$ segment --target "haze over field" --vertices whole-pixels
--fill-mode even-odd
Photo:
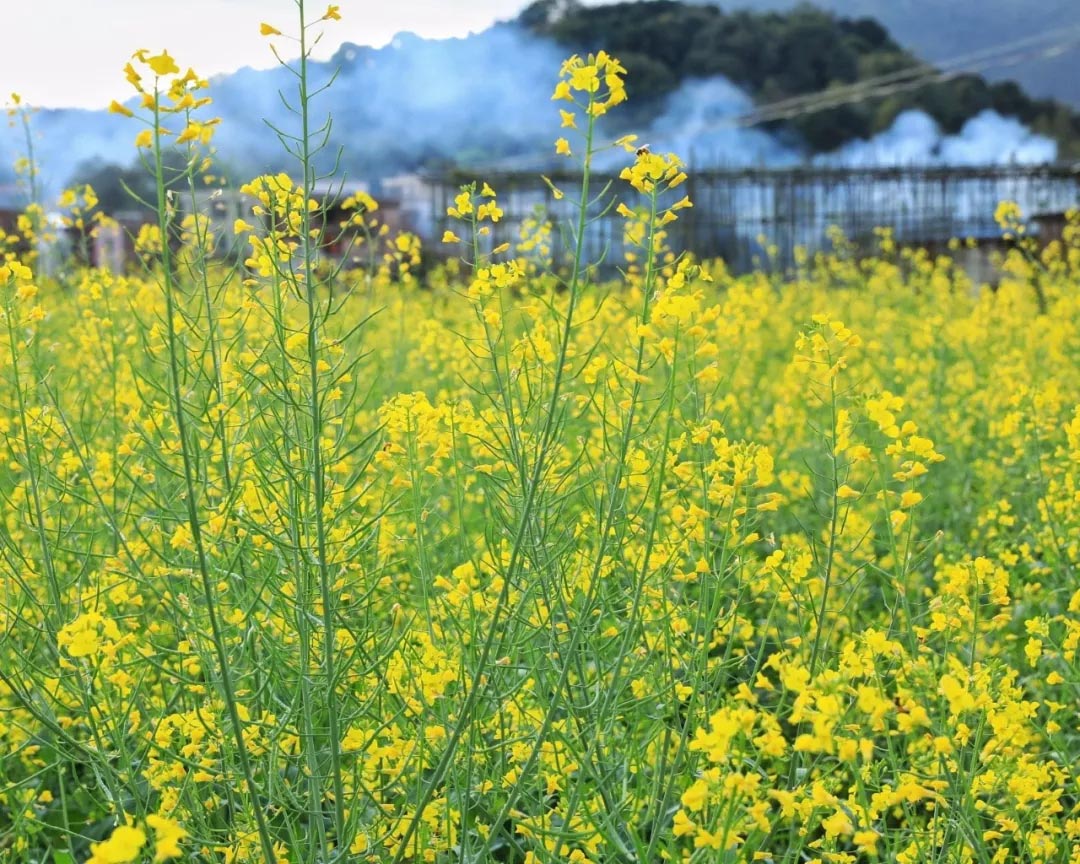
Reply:
[[[550,106],[551,87],[560,64],[571,48],[546,36],[544,27],[505,22],[463,37],[428,39],[400,32],[379,49],[346,42],[332,52],[321,46],[312,67],[313,81],[323,85],[339,70],[335,86],[315,103],[320,117],[334,116],[327,166],[339,151],[349,177],[372,182],[401,172],[440,170],[450,165],[539,169],[553,165],[552,141],[560,134]],[[1055,139],[1033,132],[1019,119],[976,104],[948,133],[929,114],[915,107],[895,111],[874,137],[849,137],[823,149],[785,125],[751,126],[733,122],[769,100],[770,78],[756,95],[723,75],[696,76],[684,70],[682,80],[671,85],[639,119],[605,129],[611,136],[635,131],[654,146],[678,152],[698,166],[782,166],[808,162],[855,165],[1046,163],[1060,155]],[[282,103],[296,84],[288,69],[249,67],[212,77],[213,115],[223,118],[214,142],[224,167],[240,178],[282,167],[284,156],[271,126],[292,131],[296,122]],[[46,189],[55,191],[96,165],[132,162],[134,125],[102,110],[46,108],[35,117],[36,153]],[[424,17],[405,2],[402,14],[424,32],[456,31],[519,11],[517,0],[486,0],[459,20],[433,9]],[[880,26],[849,23],[841,38],[855,41],[876,62],[908,62]],[[24,147],[19,129],[0,130],[0,178]],[[254,19],[249,15],[237,37],[236,57],[248,57]],[[384,11],[364,24],[372,39],[378,39],[395,19]],[[549,16],[591,7],[553,2],[531,6],[530,13],[546,9]],[[869,11],[870,2],[831,0],[829,7],[855,14]],[[174,48],[181,65],[201,60],[206,46],[189,56]],[[632,57],[630,87],[641,78],[641,57]],[[650,7],[658,13],[694,7],[662,2]],[[228,15],[251,12],[249,0],[239,0]],[[127,86],[118,72],[113,93],[122,97]],[[272,57],[265,39],[256,39],[264,61]],[[834,27],[821,15],[808,26]],[[759,6],[782,6],[782,0],[760,0]],[[285,57],[290,43],[277,40]],[[772,61],[792,69],[781,56]],[[763,17],[761,27],[778,26]]]

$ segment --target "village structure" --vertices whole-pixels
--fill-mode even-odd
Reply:
[[[693,251],[699,258],[722,258],[731,272],[790,270],[802,252],[809,254],[829,249],[838,230],[856,251],[873,252],[880,229],[887,229],[897,244],[950,254],[977,283],[995,281],[993,258],[1009,242],[993,219],[999,201],[1015,201],[1027,221],[1030,234],[1044,244],[1061,237],[1067,213],[1080,198],[1080,165],[1004,166],[970,168],[940,167],[859,168],[709,169],[691,172],[687,190],[696,205],[669,229],[675,246]],[[438,241],[449,224],[446,210],[463,184],[482,178],[498,188],[504,217],[493,229],[492,244],[516,243],[524,220],[538,217],[557,222],[567,207],[534,172],[489,172],[410,173],[383,179],[375,189],[364,183],[325,185],[314,190],[316,199],[324,202],[321,255],[349,266],[361,266],[366,258],[354,253],[359,232],[341,203],[360,192],[373,195],[378,202],[377,221],[391,237],[404,230],[421,236],[429,262],[449,254]],[[236,219],[250,219],[254,201],[234,188],[208,188],[197,195],[195,209],[209,218],[219,257],[239,257],[246,251],[231,230]],[[134,239],[149,216],[136,210],[117,212],[97,231],[88,251],[90,264],[119,272],[136,263]],[[621,223],[613,213],[594,221],[585,239],[586,251],[595,259],[621,260]],[[25,204],[19,189],[0,186],[0,231],[13,232]],[[572,189],[578,178],[570,174],[550,178],[554,185]]]

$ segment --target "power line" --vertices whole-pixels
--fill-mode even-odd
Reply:
[[[775,101],[758,106],[750,112],[716,121],[715,126],[751,126],[776,120],[788,119],[871,98],[880,98],[990,68],[1016,65],[1039,57],[1054,56],[1075,45],[1080,45],[1080,24],[1064,30],[1057,28],[988,48],[953,57],[934,65],[919,63],[894,72],[861,80],[851,84]],[[1037,48],[1047,37],[1055,37],[1057,41]]]
[[[957,55],[933,63],[922,61],[893,72],[862,79],[847,85],[778,100],[758,106],[745,114],[731,115],[701,124],[694,130],[699,133],[715,129],[755,126],[780,120],[786,120],[861,101],[882,98],[987,69],[1013,66],[1039,58],[1056,56],[1071,47],[1080,45],[1080,23],[1063,28],[1056,27],[996,45]],[[518,164],[535,164],[535,156],[519,156],[502,160],[499,166],[508,167]]]

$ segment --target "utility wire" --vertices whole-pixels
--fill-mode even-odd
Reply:
[[[936,64],[920,63],[896,71],[827,90],[783,99],[761,105],[744,114],[723,118],[708,126],[751,126],[776,120],[788,119],[872,98],[880,98],[990,68],[1012,66],[1038,58],[1054,56],[1080,43],[1080,24],[1065,29],[1057,28],[963,55],[959,55]],[[1056,37],[1056,41],[1042,47],[1035,47],[1048,37]]]
[[[698,133],[716,129],[755,126],[770,122],[792,119],[848,104],[889,96],[992,68],[1010,67],[1036,59],[1057,56],[1072,47],[1080,45],[1080,22],[1063,28],[1056,27],[1013,40],[933,62],[921,61],[898,70],[822,91],[790,97],[757,106],[746,113],[722,117],[704,123],[694,129]],[[535,157],[520,156],[502,160],[498,167],[510,171],[516,163],[534,165]]]

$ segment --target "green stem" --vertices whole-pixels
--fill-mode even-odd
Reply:
[[[19,370],[19,354],[17,347],[19,337],[15,329],[14,300],[8,308],[6,317],[14,387],[16,394],[20,426],[25,454],[25,466],[30,484],[31,500],[34,511],[34,520],[53,611],[58,618],[63,616],[63,600],[50,545],[45,530],[44,517],[37,461],[32,455],[30,430],[26,415],[27,407]],[[56,650],[56,626],[51,615],[43,615],[44,623],[49,633],[51,646]]]
[[[327,558],[327,535],[325,521],[325,471],[322,447],[322,405],[319,383],[318,363],[320,354],[317,336],[320,320],[314,275],[315,261],[309,204],[313,196],[313,184],[308,81],[308,51],[304,0],[297,0],[300,23],[299,104],[301,118],[301,166],[303,173],[303,209],[301,216],[303,274],[308,327],[307,340],[310,394],[309,408],[311,416],[311,451],[316,540],[316,561],[322,610],[323,638],[323,672],[325,677],[328,745],[333,788],[335,839],[340,843],[344,836],[345,815],[344,804],[345,794],[340,751],[340,724],[336,694],[335,618],[336,612]]]
[[[187,518],[198,560],[200,581],[210,626],[231,729],[237,748],[237,754],[254,813],[263,853],[267,862],[277,861],[277,857],[264,813],[260,803],[237,705],[235,688],[215,599],[216,586],[212,584],[209,561],[203,540],[197,507],[197,487],[187,433],[187,422],[180,382],[180,370],[178,358],[178,336],[175,325],[174,277],[172,256],[168,240],[170,221],[161,145],[161,125],[159,93],[155,85],[154,100],[154,143],[153,152],[158,222],[162,245],[163,287],[165,293],[171,393],[182,457]]]
[[[832,473],[831,478],[831,511],[828,546],[826,556],[823,590],[817,617],[816,629],[811,656],[809,673],[812,681],[816,674],[832,577],[836,546],[839,509],[840,502],[837,493],[840,486],[838,460],[833,439],[829,437]],[[830,379],[830,408],[831,428],[835,437],[837,418],[837,403],[835,377]]]
[[[552,391],[540,437],[537,458],[525,491],[522,512],[515,530],[505,576],[488,630],[457,721],[448,737],[446,746],[423,789],[415,810],[398,844],[391,864],[399,864],[420,824],[425,810],[448,772],[459,742],[472,720],[472,714],[482,694],[487,691],[491,679],[486,672],[500,628],[500,613],[504,611],[522,558],[525,538],[531,527],[533,511],[550,448],[561,390],[574,313],[580,289],[583,257],[583,237],[587,224],[592,150],[595,128],[595,119],[590,111],[585,140],[585,151],[577,228],[577,241],[568,288],[569,296],[566,317],[560,340]]]

